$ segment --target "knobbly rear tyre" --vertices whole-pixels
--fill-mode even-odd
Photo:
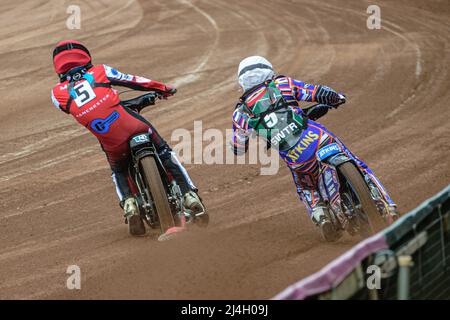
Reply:
[[[352,162],[345,162],[337,167],[338,170],[344,177],[353,189],[361,205],[361,209],[368,218],[365,224],[361,216],[361,235],[365,237],[371,235],[376,231],[383,229],[386,225],[377,208],[373,200],[369,190],[361,174]]]
[[[159,219],[161,234],[163,234],[169,229],[175,226],[173,217],[167,197],[166,191],[163,184],[155,159],[152,157],[148,156],[140,159],[140,164],[143,171],[146,182],[154,201],[156,209],[157,214]]]

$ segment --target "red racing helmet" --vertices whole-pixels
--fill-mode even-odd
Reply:
[[[55,48],[53,52],[53,63],[55,71],[60,77],[72,69],[78,67],[86,65],[91,63],[91,56],[87,48],[79,42],[74,40],[66,40],[58,43]]]

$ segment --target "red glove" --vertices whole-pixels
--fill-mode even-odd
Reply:
[[[163,99],[167,99],[169,96],[173,96],[177,91],[177,89],[171,86],[167,85],[166,84],[165,91],[162,95]]]

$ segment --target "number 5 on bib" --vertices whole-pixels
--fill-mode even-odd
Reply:
[[[84,81],[74,86],[73,91],[74,92],[75,92],[76,97],[74,97],[74,101],[78,107],[79,108],[80,108],[89,102],[96,98],[96,96],[92,87],[88,81]]]

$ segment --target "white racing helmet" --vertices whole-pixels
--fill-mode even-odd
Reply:
[[[239,65],[238,72],[238,78],[239,84],[244,91],[246,91],[270,79],[275,75],[272,64],[268,60],[263,57],[259,56],[250,56],[241,61]]]

